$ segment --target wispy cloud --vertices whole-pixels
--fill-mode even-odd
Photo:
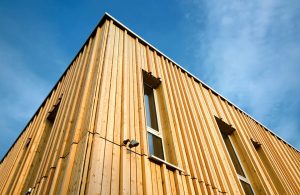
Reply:
[[[186,17],[190,24],[194,25],[193,30],[195,62],[191,64],[193,71],[199,72],[197,75],[226,97],[256,118],[289,142],[300,149],[300,122],[299,118],[300,112],[300,40],[300,2],[295,0],[288,1],[280,0],[248,1],[232,0],[219,2],[221,1],[211,0],[213,1],[189,1],[184,3],[185,12],[187,12]]]

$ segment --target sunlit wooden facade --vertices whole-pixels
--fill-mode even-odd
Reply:
[[[244,194],[244,189],[240,181],[247,180],[255,194],[300,194],[300,154],[297,150],[203,83],[106,13],[93,32],[48,96],[3,159],[0,166],[0,194],[155,194]],[[149,129],[147,125],[144,94],[145,82],[150,88],[149,93],[155,102],[155,114],[157,126]],[[162,144],[163,157],[155,144],[150,147],[154,147],[154,155],[149,155],[149,137],[152,132]],[[131,148],[122,142],[127,139],[136,141],[140,144]],[[234,161],[239,161],[245,176],[237,173]],[[231,152],[235,152],[237,159],[232,159]],[[161,155],[155,155],[157,150]]]

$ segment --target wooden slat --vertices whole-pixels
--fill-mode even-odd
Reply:
[[[160,195],[163,195],[163,189],[162,174],[160,165],[155,165],[156,169],[156,173],[157,189],[158,193],[156,194]]]
[[[119,194],[119,188],[120,174],[119,176],[120,170],[120,147],[116,145],[113,145],[113,149],[112,164],[112,168],[111,173],[112,171],[111,178],[111,183],[109,184],[111,189],[110,194],[115,195]]]
[[[151,162],[150,164],[151,172],[152,186],[152,190],[153,194],[158,194],[158,184],[156,174],[156,164]]]
[[[91,167],[90,173],[94,173],[92,174],[90,174],[88,178],[86,192],[87,194],[91,194],[94,192],[99,192],[101,191],[102,179],[104,158],[105,148],[105,140],[100,137],[101,136],[95,135],[94,136],[92,153],[91,160],[92,158],[91,163],[90,167]]]
[[[161,167],[162,178],[163,186],[163,190],[164,194],[172,194],[170,180],[168,171],[165,164],[164,163]],[[154,191],[153,194],[155,194]],[[153,185],[155,185],[154,183]]]
[[[300,194],[300,153],[245,113],[233,105],[154,48],[111,17],[107,15],[99,24],[53,89],[0,164],[0,194],[23,194],[31,187],[34,194],[143,194],[147,195],[158,194],[243,194],[243,189],[220,132],[220,127],[227,127],[229,136],[249,180],[256,194]],[[155,79],[155,98],[159,125],[164,145],[165,161],[150,161],[149,157],[143,83],[143,74]],[[61,94],[63,94],[51,131],[47,131],[46,118]],[[139,141],[139,145],[133,149],[122,143],[126,139]],[[255,148],[251,140],[261,144]],[[29,138],[32,142],[25,148]],[[222,117],[222,122],[215,120]]]
[[[103,162],[104,160],[103,167],[103,173],[101,177],[102,177],[101,187],[100,194],[110,194],[111,189],[111,185],[112,169],[112,162],[113,156],[112,152],[113,148],[113,144],[111,142],[107,141],[106,140],[105,146],[104,153],[105,151]]]

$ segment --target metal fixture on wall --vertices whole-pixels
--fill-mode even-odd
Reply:
[[[127,146],[128,142],[129,144],[129,146],[128,144],[129,148],[137,147],[139,144],[139,142],[135,140],[126,139],[124,140],[123,141],[123,145],[126,146]]]
[[[127,139],[123,140],[123,145],[126,146],[130,141],[130,139]]]
[[[137,147],[139,144],[140,143],[135,140],[131,140],[129,146],[129,148]]]

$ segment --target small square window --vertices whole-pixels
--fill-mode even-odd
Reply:
[[[148,133],[148,138],[149,150],[150,154],[155,156],[163,160],[164,160],[164,156],[162,143],[162,139],[160,137],[156,136],[153,134],[149,132]]]

